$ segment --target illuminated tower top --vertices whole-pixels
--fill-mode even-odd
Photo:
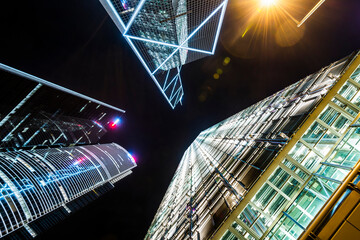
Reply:
[[[185,64],[210,55],[214,54],[225,11],[227,4],[227,0],[128,0],[99,0],[103,5],[134,51],[173,109],[180,101],[183,95],[183,90],[180,75],[181,66]]]

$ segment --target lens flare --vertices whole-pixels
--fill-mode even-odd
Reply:
[[[112,128],[116,128],[120,123],[121,125],[121,119],[120,118],[116,118],[114,121],[109,123],[109,126]]]
[[[229,5],[220,40],[224,47],[232,56],[245,59],[254,58],[265,54],[274,55],[276,47],[288,47],[300,44],[306,30],[305,25],[298,29],[299,19],[302,19],[310,9],[314,7],[314,1],[317,2],[319,0],[294,0],[290,1],[280,0],[243,0],[239,1],[229,1]]]
[[[261,6],[265,7],[269,7],[276,4],[277,1],[275,0],[261,0],[260,3]]]
[[[287,20],[282,23],[277,28],[275,35],[275,40],[277,44],[281,47],[290,47],[295,45],[300,42],[304,35],[306,27],[304,25],[302,28],[298,28],[291,20]]]

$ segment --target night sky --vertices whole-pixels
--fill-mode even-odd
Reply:
[[[101,239],[105,240],[126,239],[143,239],[169,184],[183,153],[201,131],[331,63],[346,56],[360,48],[360,0],[328,0],[301,29],[296,29],[295,24],[280,18],[279,22],[271,21],[267,29],[253,22],[250,29],[242,39],[241,35],[247,26],[245,19],[249,13],[249,9],[243,3],[248,5],[256,0],[230,0],[215,55],[183,66],[182,76],[184,89],[183,106],[177,106],[175,110],[171,109],[100,3],[96,0],[79,0],[39,1],[8,1],[0,5],[0,62],[126,110],[121,127],[109,133],[101,142],[117,142],[135,154],[138,165],[133,174],[120,181],[113,190],[48,231],[39,238],[44,239]],[[305,12],[291,7],[295,16],[303,16]],[[222,72],[219,79],[214,79],[213,74],[220,68]],[[232,60],[225,67],[223,61],[227,56]],[[315,3],[315,0],[301,1]],[[284,32],[279,32],[279,25]]]

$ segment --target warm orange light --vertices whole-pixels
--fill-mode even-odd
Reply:
[[[275,0],[260,0],[260,2],[261,6],[265,7],[269,7],[276,4],[277,1]]]

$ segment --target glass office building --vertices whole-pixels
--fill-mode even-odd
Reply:
[[[249,239],[298,239],[316,215],[360,159],[359,141],[360,137],[359,113],[360,109],[360,62],[359,51],[350,56],[336,62],[307,77],[200,133],[184,154],[145,238],[146,239],[220,239],[224,240]]]
[[[2,91],[0,99],[0,237],[9,237],[15,239],[30,239],[52,226],[76,210],[113,188],[115,183],[131,173],[136,164],[131,155],[123,148],[115,143],[107,144],[98,144],[101,137],[107,132],[119,124],[121,116],[125,111],[36,77],[0,63],[0,76]]]
[[[167,100],[173,108],[180,102],[183,95],[183,90],[180,75],[181,66],[185,64],[210,55],[214,54],[227,4],[227,0],[117,0],[99,0],[103,5],[152,78]]]
[[[121,116],[125,111],[107,104],[83,95],[23,72],[2,64],[0,64],[0,78],[2,90],[0,97],[0,149],[26,147],[30,148],[34,147],[59,146],[66,146],[70,144],[88,144],[97,143],[100,138],[109,130],[109,125]]]
[[[89,201],[94,199],[99,195],[112,188],[114,183],[129,174],[136,165],[130,154],[116,143],[108,144],[80,146],[50,149],[23,150],[0,153],[0,237],[18,230],[24,235],[24,230],[34,236],[41,232],[41,226],[45,221],[60,215],[64,217],[78,208],[79,202]]]

